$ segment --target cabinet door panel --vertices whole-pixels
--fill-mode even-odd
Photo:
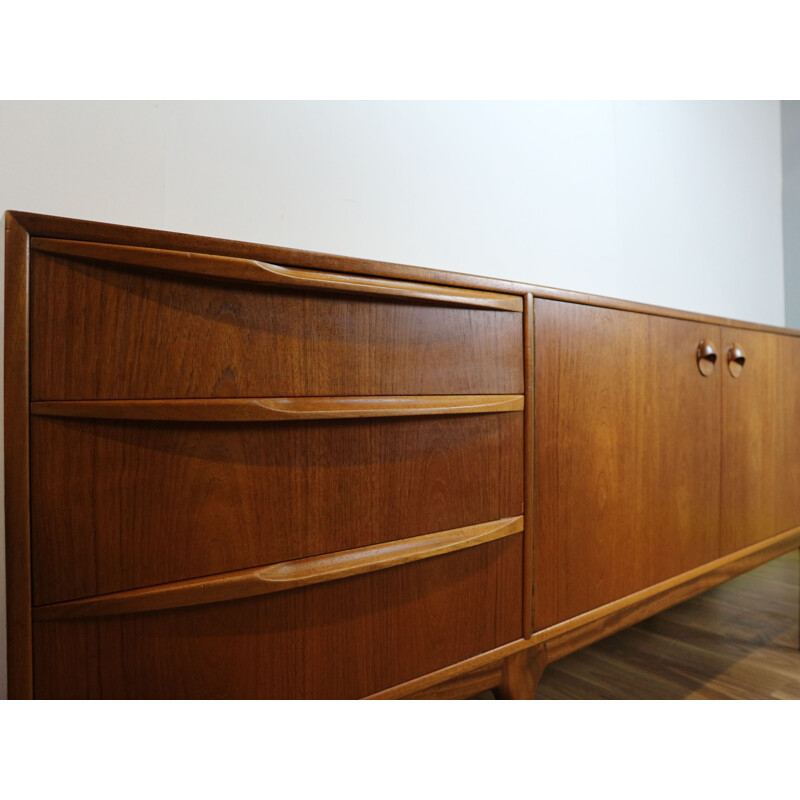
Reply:
[[[723,364],[723,450],[721,539],[723,552],[729,553],[755,543],[800,524],[800,466],[797,459],[800,401],[797,371],[800,367],[800,342],[793,337],[724,327],[721,357]],[[727,349],[735,343],[745,352],[746,360],[740,375],[734,378],[727,369]]]
[[[536,432],[535,478],[537,503],[534,569],[534,621],[536,630],[577,615],[711,560],[719,554],[720,362],[708,378],[700,375],[695,356],[700,340],[719,342],[720,329],[713,326],[634,313],[552,301],[536,300],[535,406]]]
[[[775,480],[778,493],[776,509],[776,534],[800,525],[800,339],[791,336],[779,335],[778,342],[779,386],[777,416],[779,423],[779,434],[777,438],[777,466]]]

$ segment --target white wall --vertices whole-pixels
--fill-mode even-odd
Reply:
[[[0,207],[245,240],[508,278],[766,323],[784,324],[784,295],[782,252],[780,111],[778,102],[357,103],[341,102],[187,103],[0,103]]]
[[[783,231],[785,287],[786,324],[795,328],[800,328],[800,101],[781,101],[783,199]]]

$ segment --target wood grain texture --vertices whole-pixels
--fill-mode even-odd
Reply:
[[[787,404],[794,406],[794,398],[785,394],[795,376],[787,377],[779,356],[779,337],[774,334],[724,328],[722,334],[724,352],[735,341],[748,353],[747,363],[740,376],[734,379],[725,369],[722,384],[722,470],[721,535],[722,553],[729,553],[780,532],[777,517],[784,472],[788,467],[789,475],[797,474],[791,462],[797,458],[793,451],[786,461],[779,456],[784,450],[780,441],[798,429],[797,419],[791,422],[791,428],[785,428]]]
[[[107,266],[124,265],[159,271],[173,272],[195,277],[216,279],[226,282],[243,282],[316,291],[329,291],[382,296],[405,297],[421,302],[430,302],[522,312],[522,299],[516,296],[433,284],[372,278],[338,273],[289,267],[252,260],[224,257],[200,253],[102,244],[82,241],[55,239],[32,238],[31,250],[86,260],[105,262]]]
[[[436,700],[469,698],[482,692],[492,689],[500,684],[503,678],[504,661],[490,663],[486,665],[441,681],[431,686],[404,696],[402,699],[415,700]]]
[[[31,590],[29,455],[28,403],[29,399],[28,361],[29,357],[29,261],[27,232],[12,215],[6,213],[5,288],[4,431],[5,463],[5,527],[8,666],[8,694],[10,699],[23,699],[32,697]]]
[[[707,378],[699,374],[695,359],[699,341],[720,338],[718,329],[687,322],[536,299],[536,351],[535,400],[536,437],[536,544],[533,569],[536,576],[535,629],[541,630],[716,558],[719,553],[720,369]]]
[[[415,304],[408,301],[229,286],[137,272],[119,271],[36,252],[33,259],[31,397],[35,400],[138,399],[392,395],[523,394],[522,315],[512,312]]]
[[[499,699],[518,700],[531,700],[535,697],[537,686],[548,661],[546,646],[542,644],[532,647],[509,656],[504,662],[502,678],[495,690],[495,694]]]
[[[476,693],[486,689],[483,678],[471,682],[470,675],[493,675],[497,680],[496,687],[501,684],[503,664],[508,657],[520,652],[546,645],[547,664],[557,661],[580,649],[709,590],[796,549],[800,546],[800,527],[717,559],[707,564],[544,630],[535,632],[530,639],[515,642],[376,694],[374,699],[395,699],[420,696],[467,697],[466,691],[474,686]]]
[[[522,514],[522,412],[368,420],[323,420],[314,422],[188,423],[103,421],[31,417],[32,455],[34,596],[37,605],[170,582],[296,559],[446,530]]]
[[[521,516],[349,550],[204,578],[37,607],[34,611],[34,620],[72,619],[135,613],[214,603],[273,593],[377,571],[479,545],[521,532],[525,522]]]
[[[521,537],[519,533],[481,546],[383,571],[267,596],[207,606],[109,618],[35,623],[36,661],[35,691],[38,698],[358,698],[493,649],[521,636]]]
[[[775,460],[776,467],[775,476],[776,493],[775,532],[781,532],[800,525],[800,440],[800,339],[790,336],[778,336],[779,388],[778,401],[775,413],[778,431]],[[751,365],[749,356],[742,370],[742,377]]]
[[[584,293],[438,269],[432,269],[380,261],[216,238],[64,218],[14,210],[14,215],[33,237],[58,238],[185,251],[196,251],[217,255],[260,260],[286,265],[456,286],[474,289],[523,295],[531,291],[536,297],[591,306],[603,307],[669,318],[682,319],[710,325],[734,325],[742,329],[757,330],[800,336],[800,332],[722,317],[662,307]]]
[[[747,353],[746,361],[736,379],[726,372],[723,382],[722,552],[730,552],[800,524],[800,462],[797,456],[800,443],[800,342],[794,337],[724,328],[726,347],[735,342]]]
[[[553,661],[572,652],[729,580],[784,554],[800,546],[800,528],[796,528],[714,560],[697,568],[590,611],[534,634],[530,640],[530,644],[547,643],[548,660]]]
[[[291,266],[416,281],[505,293],[522,294],[531,289],[528,285],[506,280],[465,274],[449,270],[424,268],[382,261],[195,235],[44,215],[14,210],[14,215],[33,237],[52,238],[195,252],[238,258],[252,259]]]
[[[532,294],[527,294],[524,299],[524,325],[525,392],[524,435],[524,511],[526,523],[524,540],[523,585],[524,595],[523,600],[524,636],[529,638],[533,629],[533,610],[535,581],[534,570],[534,550],[536,533],[535,492],[535,418],[534,410],[535,394],[535,350],[534,327],[534,299]]]
[[[530,696],[543,663],[800,544],[798,433],[797,336],[771,328],[553,289],[320,254],[30,215],[10,216],[24,236],[89,241],[43,245],[72,254],[34,253],[31,316],[32,411],[34,526],[37,603],[112,592],[148,595],[139,588],[176,580],[196,598],[198,585],[224,586],[231,570],[250,571],[237,592],[259,571],[262,585],[295,589],[238,599],[216,594],[210,604],[80,619],[35,621],[36,691],[42,697],[346,697],[453,696],[497,682],[507,696]],[[440,546],[471,545],[426,559],[418,538],[523,513],[526,530],[489,541],[445,536]],[[385,414],[387,401],[414,413],[403,418],[278,422],[274,414]],[[747,415],[758,394],[746,380],[766,340],[774,361],[758,380],[772,420]],[[514,406],[463,414],[463,396],[512,395]],[[690,356],[703,338],[719,343],[718,362],[705,379]],[[732,340],[748,355],[738,378],[732,379],[725,358]],[[30,571],[26,600],[14,622],[25,628],[30,692]],[[743,424],[745,442],[757,438],[761,451],[729,439],[726,418]],[[736,525],[763,510],[765,527],[742,537]],[[312,585],[299,584],[377,565],[398,565]],[[725,481],[740,458],[757,479]],[[144,419],[96,419],[97,412],[154,415]],[[753,543],[720,559],[720,512],[723,518],[723,549]],[[552,333],[540,345],[541,308]],[[501,308],[465,308],[477,297]],[[535,631],[531,632],[531,585],[535,588]],[[84,418],[41,416],[70,409]],[[751,348],[742,333],[761,336]],[[338,561],[331,550],[354,550]]]
[[[441,699],[466,698],[472,694],[473,685],[470,675],[495,675],[497,679],[493,686],[499,685],[502,679],[503,663],[508,656],[526,649],[531,645],[525,640],[520,638],[506,644],[435,671],[404,682],[372,694],[364,699],[377,700],[402,699],[410,698],[421,699],[435,694]],[[473,692],[479,692],[492,687],[482,686]],[[466,694],[461,689],[469,685],[469,690]]]
[[[797,632],[798,553],[797,549],[749,572],[571,655],[549,666],[538,688],[537,699],[683,700],[700,699],[800,699],[800,657],[796,651]]]
[[[446,396],[439,395],[423,397],[404,397],[251,398],[192,400],[119,400],[97,401],[43,401],[31,403],[32,415],[74,418],[173,421],[243,422],[248,421],[277,421],[443,415],[510,412],[524,410],[525,399],[523,395],[466,395]]]

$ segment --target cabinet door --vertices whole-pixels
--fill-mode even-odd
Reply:
[[[779,423],[779,433],[777,441],[777,458],[776,485],[778,489],[778,495],[776,499],[776,533],[800,526],[800,338],[779,334],[778,339],[779,388],[777,408]]]
[[[697,346],[702,340],[719,343],[720,329],[716,326],[562,302],[537,300],[535,307],[535,487],[537,502],[534,568],[534,625],[537,630],[577,615],[716,558],[719,553],[720,394],[721,358],[707,378],[698,371]]]
[[[721,544],[723,553],[729,553],[800,525],[800,464],[798,460],[800,422],[800,340],[789,336],[724,327],[720,360],[722,379],[723,419]],[[735,378],[728,366],[729,349],[736,345],[745,359]]]

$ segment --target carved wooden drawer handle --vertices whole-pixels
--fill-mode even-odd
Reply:
[[[741,374],[745,364],[746,358],[745,354],[739,345],[733,343],[727,351],[728,369],[733,378],[738,378]]]
[[[522,312],[522,298],[516,295],[457,287],[415,282],[404,279],[389,279],[268,263],[246,258],[220,256],[198,253],[70,240],[33,237],[30,245],[32,250],[63,256],[104,262],[108,267],[119,266],[139,267],[157,272],[168,272],[228,282],[239,282],[286,287],[316,291],[329,291],[381,296],[396,296],[424,302]]]
[[[699,370],[702,375],[707,377],[711,375],[713,371],[716,362],[717,356],[715,345],[709,340],[704,340],[699,343],[697,350],[697,361]]]

